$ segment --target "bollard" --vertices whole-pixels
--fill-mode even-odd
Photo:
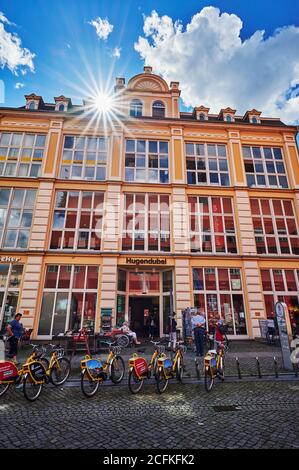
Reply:
[[[0,361],[4,361],[5,359],[5,344],[3,340],[2,339],[1,337],[0,342]]]
[[[262,378],[261,369],[259,359],[260,358],[256,357],[257,368],[258,372],[258,377],[261,378]]]
[[[276,357],[272,358],[274,359],[274,366],[275,376],[277,379],[279,375],[278,372],[278,366],[277,362]]]
[[[293,367],[296,379],[297,377],[298,379],[298,364],[297,363],[293,363]]]
[[[196,357],[195,360],[195,366],[197,378],[199,381],[201,377],[200,372],[200,365]]]
[[[236,358],[236,362],[238,374],[238,378],[241,379],[242,379],[241,369],[240,368],[240,364],[237,356]]]

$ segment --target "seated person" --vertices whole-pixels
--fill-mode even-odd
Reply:
[[[222,343],[225,341],[224,328],[224,324],[222,320],[220,319],[219,319],[216,324],[215,330],[214,333],[214,346],[216,350],[217,344]]]
[[[133,338],[133,342],[137,345],[142,344],[137,340],[137,336],[135,332],[131,331],[129,327],[129,323],[125,321],[122,326],[121,329],[123,333]]]

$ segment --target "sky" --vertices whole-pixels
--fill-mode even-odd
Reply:
[[[116,76],[128,78],[141,72],[145,64],[153,66],[154,72],[161,75],[168,81],[179,81],[182,92],[182,106],[187,109],[203,104],[216,113],[229,105],[242,115],[248,109],[256,108],[269,117],[281,117],[286,123],[299,124],[299,0],[227,0],[193,1],[163,0],[157,1],[125,0],[0,0],[0,100],[3,106],[23,106],[24,95],[33,92],[42,96],[45,102],[53,102],[53,97],[62,94],[71,98],[75,104],[80,104],[84,97],[92,96],[100,90],[111,92]]]

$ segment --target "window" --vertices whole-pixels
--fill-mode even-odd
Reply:
[[[281,148],[261,147],[255,147],[243,146],[243,156],[248,186],[280,187],[284,188],[288,188],[288,184],[285,167],[283,160],[283,156]]]
[[[223,319],[228,328],[228,334],[235,335],[247,335],[246,317],[244,307],[241,273],[240,269],[236,268],[226,269],[228,268],[193,268],[193,283],[194,305],[199,308],[205,313],[208,330],[212,330],[216,322],[219,318]]]
[[[6,333],[6,327],[9,322],[13,320],[15,315],[17,312],[17,308],[23,272],[23,265],[11,264],[0,264],[0,333],[2,334]]]
[[[251,118],[251,123],[256,124],[260,123],[259,122],[258,118],[254,116]]]
[[[2,132],[0,135],[0,176],[9,177],[25,177],[36,178],[40,176],[42,164],[45,152],[46,139],[46,135],[33,134],[11,133]]]
[[[65,105],[64,104],[60,104],[58,108],[58,111],[63,112],[65,111]]]
[[[230,123],[233,122],[233,119],[231,115],[226,115],[225,119],[227,123],[228,122]]]
[[[188,184],[229,186],[230,182],[227,155],[227,150],[225,145],[190,143],[186,143],[187,179]]]
[[[257,254],[288,254],[299,255],[299,241],[298,230],[291,200],[257,199],[250,199],[257,250]]]
[[[87,328],[94,331],[96,313],[99,270],[98,266],[70,266],[48,265],[46,274],[40,318],[38,333],[39,336],[48,336],[57,335],[68,330],[78,331],[82,328]]]
[[[29,237],[31,229],[36,196],[36,190],[30,190],[16,189],[0,188],[0,247],[3,249],[28,249]]]
[[[206,119],[206,115],[202,113],[199,115],[199,120],[201,121],[205,121]]]
[[[125,181],[130,182],[162,183],[160,184],[169,183],[169,170],[168,147],[168,142],[162,141],[129,140],[128,140],[126,142],[125,167]]]
[[[156,118],[164,118],[165,116],[165,107],[164,103],[160,101],[157,101],[153,103],[152,112],[152,116]]]
[[[28,105],[28,109],[33,110],[35,110],[35,102],[30,102]]]
[[[289,269],[262,269],[261,274],[263,289],[267,318],[274,318],[275,316],[274,312],[276,302],[281,301],[287,304],[290,315],[291,323],[294,327],[299,318],[299,270]]]
[[[106,180],[107,152],[108,142],[106,138],[101,137],[65,136],[60,178],[65,179],[78,179],[102,181]]]
[[[169,201],[169,195],[141,194],[126,194],[125,199],[123,229],[123,236],[122,247],[123,251],[145,251],[170,252],[170,224]]]
[[[141,101],[137,99],[134,99],[130,104],[130,111],[129,113],[131,117],[141,117],[143,114],[143,105]]]
[[[231,198],[210,197],[189,197],[190,231],[191,252],[216,253],[237,253],[237,249],[234,220],[233,207]]]
[[[56,196],[52,232],[50,247],[51,250],[76,250],[81,251],[90,250],[101,251],[102,228],[104,193],[84,191],[80,192],[72,191],[57,191]]]

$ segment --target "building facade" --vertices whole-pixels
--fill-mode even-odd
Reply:
[[[296,141],[297,127],[284,125],[279,119],[265,118],[255,108],[241,117],[232,108],[222,109],[218,115],[212,115],[205,106],[195,107],[193,113],[180,112],[180,91],[178,82],[168,84],[148,67],[126,84],[124,78],[117,78],[112,109],[98,114],[95,102],[86,100],[82,106],[73,105],[70,99],[63,96],[55,98],[55,103],[44,103],[41,96],[27,95],[24,108],[0,108],[0,320],[2,331],[16,310],[22,312],[24,326],[33,329],[33,338],[44,339],[68,330],[87,326],[98,332],[111,316],[113,326],[129,319],[133,329],[141,336],[145,333],[149,313],[154,312],[159,336],[167,332],[169,311],[172,307],[178,314],[178,322],[181,329],[181,310],[198,305],[206,315],[208,325],[221,316],[227,324],[230,336],[237,338],[252,338],[260,336],[259,320],[272,317],[275,301],[282,300],[288,304],[293,324],[299,316],[299,163]]]

